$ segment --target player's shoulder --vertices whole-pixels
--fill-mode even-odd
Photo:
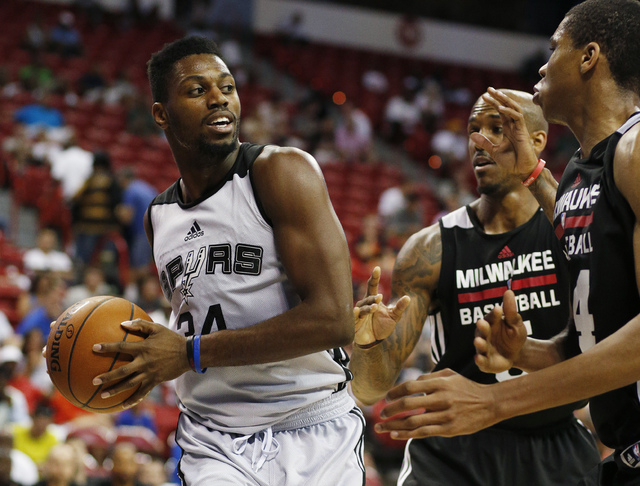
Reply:
[[[319,166],[314,158],[307,152],[295,147],[271,145],[266,145],[254,163],[254,170],[264,171],[277,170],[289,170],[293,172],[301,170],[310,170],[316,172],[321,172]]]
[[[431,255],[428,259],[429,263],[439,262],[441,255],[441,247],[442,243],[440,225],[436,223],[420,230],[409,237],[402,247],[398,255],[399,260],[409,259],[414,261],[416,255]],[[423,258],[418,259],[423,261]]]

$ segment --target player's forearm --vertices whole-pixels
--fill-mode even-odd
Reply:
[[[284,313],[252,326],[240,329],[218,331],[208,335],[203,335],[201,339],[201,359],[202,367],[225,366],[238,366],[273,362],[291,359],[348,345],[352,342],[354,334],[353,312],[350,305],[321,308],[304,302]]]
[[[400,365],[391,358],[384,342],[369,349],[363,349],[354,344],[354,348],[351,357],[350,368],[354,375],[353,381],[351,382],[352,390],[355,396],[366,405],[372,404],[383,398],[388,390],[393,387],[400,373]]]
[[[558,183],[549,170],[545,168],[535,181],[529,186],[529,189],[545,212],[545,214],[551,223],[553,223],[553,214]]]
[[[618,331],[596,345],[586,352],[557,364],[523,376],[515,380],[510,380],[492,386],[498,421],[518,415],[529,413],[586,399],[630,384],[640,380],[640,316],[637,316]]]
[[[513,366],[528,372],[536,371],[551,366],[560,362],[564,359],[560,351],[559,343],[554,340],[541,340],[528,337],[525,343],[516,362],[515,361]]]

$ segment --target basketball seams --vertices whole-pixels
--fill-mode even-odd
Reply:
[[[73,391],[71,377],[71,365],[75,346],[78,339],[85,324],[91,315],[103,304],[112,300],[122,300],[128,303],[131,307],[129,320],[132,320],[135,313],[135,305],[123,299],[116,297],[110,297],[101,301],[84,317],[83,321],[75,335],[73,343],[70,349],[68,361],[67,381],[69,384],[69,392],[78,404],[84,409],[96,412],[111,410],[121,405],[130,397],[133,392],[119,402],[108,405],[110,406],[100,407],[92,406],[91,403],[102,390],[103,385],[99,385],[94,393],[85,401],[79,400]],[[114,357],[107,371],[111,371],[117,363],[121,353],[119,351]],[[130,333],[129,331],[123,329],[124,335],[122,341],[126,341]]]

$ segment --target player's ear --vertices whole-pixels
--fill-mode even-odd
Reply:
[[[547,142],[547,133],[541,129],[530,134],[531,140],[535,153],[539,155],[543,151],[546,146]]]
[[[589,42],[583,49],[581,60],[580,70],[581,74],[586,74],[593,69],[596,65],[599,58],[600,53],[601,53],[599,44],[595,42]]]
[[[164,130],[169,126],[168,118],[165,107],[162,103],[158,102],[154,102],[152,106],[152,115],[156,124]]]

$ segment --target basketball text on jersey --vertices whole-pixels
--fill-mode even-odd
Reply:
[[[575,255],[587,254],[593,251],[591,236],[589,229],[593,219],[593,212],[571,216],[566,215],[571,211],[582,211],[591,209],[595,204],[600,193],[600,183],[596,182],[587,187],[578,188],[572,184],[573,189],[564,194],[556,203],[554,210],[554,222],[559,215],[559,223],[555,228],[555,234],[560,240],[564,235],[565,239],[565,251],[568,257]],[[572,234],[565,235],[566,229],[573,229]]]
[[[460,320],[462,325],[469,325],[484,317],[496,304],[487,300],[492,301],[501,297],[509,287],[516,292],[516,302],[519,313],[532,309],[553,307],[562,305],[552,286],[557,283],[556,268],[551,250],[544,250],[518,255],[513,258],[489,263],[480,267],[461,270],[456,269],[456,287],[458,291],[458,297]],[[534,276],[529,276],[533,272],[547,272]],[[516,278],[520,275],[529,275],[524,278]]]

